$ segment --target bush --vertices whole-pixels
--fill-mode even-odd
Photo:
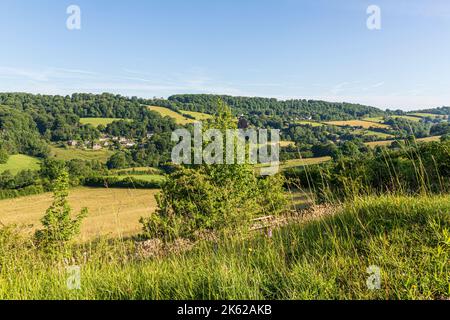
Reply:
[[[167,240],[172,240],[178,237],[194,237],[199,233],[214,231],[240,233],[247,230],[252,218],[261,215],[277,214],[284,208],[286,201],[283,191],[284,178],[280,175],[259,180],[256,175],[253,167],[247,164],[205,165],[179,168],[171,174],[163,185],[161,194],[157,197],[158,209],[156,213],[147,218],[141,219],[145,236],[149,238],[161,237]],[[219,128],[223,130],[235,127],[230,111],[224,106],[210,125],[211,128]]]

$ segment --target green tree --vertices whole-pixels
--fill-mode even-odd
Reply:
[[[243,164],[206,164],[180,167],[168,177],[157,200],[159,207],[155,214],[140,220],[143,225],[144,235],[150,238],[159,237],[169,240],[179,237],[194,237],[198,233],[214,231],[239,233],[247,231],[252,218],[261,215],[277,214],[284,209],[286,202],[283,190],[284,178],[280,175],[258,179],[254,167],[249,164]],[[226,129],[236,128],[236,124],[228,107],[219,102],[218,115],[210,122],[204,125],[204,129],[217,129],[225,133]]]
[[[9,157],[8,153],[4,149],[0,148],[0,164],[3,164],[7,162]]]
[[[129,157],[127,157],[127,154],[123,152],[117,152],[111,156],[107,162],[107,167],[110,169],[120,169],[129,167],[130,165]]]
[[[35,232],[35,237],[36,241],[44,246],[58,244],[63,244],[71,239],[79,233],[82,220],[87,216],[88,212],[87,208],[83,208],[80,213],[73,218],[71,214],[72,210],[67,200],[69,192],[69,176],[66,170],[63,170],[55,182],[53,201],[52,205],[48,208],[41,222],[44,228]]]

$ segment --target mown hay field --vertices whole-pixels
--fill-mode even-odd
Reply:
[[[160,191],[156,190],[124,189],[113,189],[80,187],[70,190],[69,201],[74,213],[78,213],[83,207],[89,208],[89,213],[81,228],[81,234],[78,240],[83,241],[91,240],[100,236],[117,237],[134,235],[139,233],[141,229],[139,221],[140,217],[150,215],[156,208],[156,204],[155,195]],[[40,219],[51,204],[52,200],[52,193],[45,193],[45,194],[9,199],[0,201],[0,222],[5,225],[14,224],[29,226],[25,230],[31,232],[40,226]]]

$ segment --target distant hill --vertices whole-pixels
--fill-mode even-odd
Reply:
[[[220,98],[237,114],[265,116],[280,116],[284,118],[288,117],[302,119],[309,119],[321,121],[332,120],[349,120],[357,118],[383,116],[385,112],[377,108],[359,104],[330,102],[315,100],[279,100],[272,98],[250,97],[239,97],[224,95],[188,94],[171,96],[166,100],[158,101],[165,106],[179,110],[183,110],[208,113],[215,113],[217,102]]]
[[[431,109],[426,109],[417,111],[416,113],[427,113],[439,115],[450,115],[450,107],[446,106],[442,106],[444,107],[433,108]]]

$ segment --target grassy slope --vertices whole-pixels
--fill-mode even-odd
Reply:
[[[114,118],[81,118],[80,121],[81,124],[90,124],[95,127],[98,127],[99,125],[103,125],[105,126],[115,121],[126,120],[128,119]]]
[[[195,120],[202,121],[212,119],[213,117],[212,115],[204,113],[191,111],[181,110],[179,111],[183,114],[185,114],[195,118]]]
[[[7,170],[10,170],[13,175],[18,173],[19,171],[28,169],[31,170],[39,170],[40,167],[39,160],[33,157],[28,156],[18,154],[20,155],[14,155],[10,156],[6,164],[0,164],[0,173],[1,173]]]
[[[101,162],[105,163],[113,153],[112,151],[105,149],[95,151],[93,150],[82,150],[74,148],[62,148],[51,146],[51,157],[58,159],[67,161],[72,159],[91,160],[97,160]]]
[[[342,211],[316,221],[291,224],[275,231],[271,239],[260,236],[245,240],[228,239],[215,245],[205,242],[198,244],[191,252],[173,253],[164,258],[138,260],[133,252],[125,254],[128,247],[127,242],[119,241],[114,245],[102,244],[79,249],[79,253],[73,253],[81,266],[81,290],[67,290],[64,266],[58,263],[51,263],[37,254],[35,250],[21,246],[13,250],[7,249],[12,236],[0,237],[0,262],[2,266],[0,273],[0,299],[231,299],[437,299],[450,297],[449,279],[450,237],[450,198],[446,196],[430,198],[425,197],[387,197],[360,199],[348,204]],[[367,268],[373,264],[381,269],[381,289],[369,290],[366,284],[368,277]],[[87,262],[83,263],[83,252],[87,252]]]
[[[374,148],[377,146],[389,146],[396,140],[389,140],[385,141],[379,141],[364,143],[368,146]],[[441,136],[431,136],[433,137],[429,137],[416,139],[417,142],[427,142],[440,141]]]
[[[383,124],[375,122],[366,121],[360,120],[349,120],[347,121],[333,121],[325,122],[326,124],[340,126],[361,127],[368,129],[372,127],[375,128],[390,128],[390,126]]]
[[[164,107],[152,106],[148,106],[149,110],[157,112],[163,117],[167,116],[173,118],[176,122],[178,124],[183,125],[196,122],[196,120],[185,117],[183,115],[172,110]]]

